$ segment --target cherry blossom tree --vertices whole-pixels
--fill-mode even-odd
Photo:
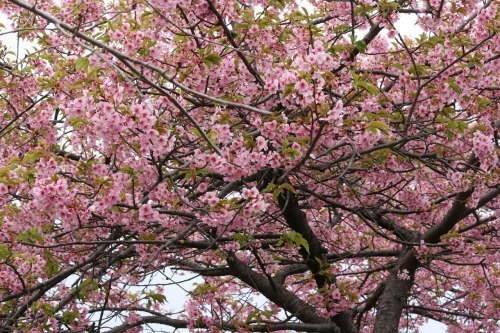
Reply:
[[[395,0],[327,0],[323,1],[263,0],[2,0],[0,10],[10,20],[0,26],[0,33],[30,43],[26,54],[0,44],[0,332],[137,332],[188,329],[192,332],[286,332],[379,333],[416,332],[429,319],[441,322],[452,332],[498,332],[500,315],[500,279],[498,223],[498,119],[500,52],[498,2],[491,0]],[[187,290],[183,308],[169,307],[177,281],[197,277],[196,281],[179,285]],[[403,36],[396,28],[399,21],[415,20],[422,33],[417,37]]]

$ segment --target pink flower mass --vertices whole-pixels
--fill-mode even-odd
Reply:
[[[99,0],[2,0],[0,8],[0,332],[158,332],[163,331],[238,332],[418,333],[429,320],[441,322],[449,332],[495,333],[500,331],[499,182],[499,2],[491,0],[424,1],[166,0],[105,1]],[[404,23],[414,22],[414,34],[404,35]]]

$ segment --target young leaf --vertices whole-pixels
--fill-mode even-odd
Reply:
[[[78,70],[83,70],[86,74],[88,71],[89,65],[89,61],[88,57],[83,57],[78,59],[77,59],[75,63],[77,71]]]
[[[280,185],[279,184],[279,188],[282,188],[287,190],[295,194],[297,193],[295,189],[291,184],[287,183],[284,183]]]
[[[378,129],[385,134],[388,134],[388,128],[387,124],[386,124],[381,121],[373,121],[368,124],[367,129]]]
[[[222,59],[219,55],[214,53],[211,53],[204,57],[206,62],[215,64],[219,67]]]
[[[6,245],[0,244],[0,258],[1,260],[5,260],[8,259],[11,254],[9,249]]]
[[[378,93],[378,88],[371,84],[371,83],[364,81],[358,81],[358,86],[369,92],[369,93],[373,95],[377,93]]]

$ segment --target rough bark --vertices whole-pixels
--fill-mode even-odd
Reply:
[[[321,263],[327,263],[326,249],[323,248],[320,241],[308,223],[305,213],[300,209],[298,200],[293,192],[286,190],[284,195],[280,196],[278,203],[287,224],[291,229],[301,234],[304,239],[308,242],[309,247],[308,251],[302,247],[299,251],[313,275],[319,290],[320,289],[331,283],[325,275],[321,274]],[[341,333],[357,333],[358,329],[354,323],[351,311],[346,311],[336,315],[331,318],[334,323],[339,327]]]
[[[421,265],[413,253],[412,249],[407,247],[400,257],[396,268],[392,270],[391,275],[381,296],[377,308],[377,314],[374,333],[397,333],[400,319],[404,308],[406,306],[409,293],[412,287],[415,272]],[[435,244],[439,242],[441,237],[453,229],[457,223],[467,216],[467,210],[466,203],[473,193],[473,189],[458,193],[451,208],[445,215],[442,220],[429,230],[422,238],[427,243]],[[407,270],[410,276],[410,280],[403,280],[398,277],[398,273],[403,270]],[[491,200],[498,195],[498,190],[489,193],[482,199],[487,198]],[[481,199],[478,206],[485,205]]]
[[[272,283],[268,278],[261,275],[251,269],[237,258],[235,254],[230,253],[227,259],[231,274],[243,281],[248,285],[262,293],[265,297],[292,314],[305,323],[320,323],[324,324],[329,322],[329,319],[319,316],[316,312],[315,308],[305,302],[290,292],[283,286],[276,283]],[[331,330],[332,333],[343,333],[332,323]]]

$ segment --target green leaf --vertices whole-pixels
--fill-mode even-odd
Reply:
[[[38,228],[36,227],[31,229],[30,229],[23,232],[19,234],[20,235],[16,238],[29,243],[35,244],[35,241],[38,241],[38,243],[42,244],[44,243],[44,239],[42,235],[38,232]]]
[[[465,132],[468,128],[468,124],[466,122],[462,121],[457,121],[457,131],[461,134],[465,133]]]
[[[287,238],[291,241],[297,246],[300,246],[304,248],[307,252],[308,253],[310,253],[309,245],[306,239],[303,238],[303,236],[295,231],[291,231],[287,234]]]
[[[52,305],[47,303],[44,303],[40,305],[40,307],[46,315],[50,316],[54,315],[55,311],[55,306]]]
[[[189,78],[189,76],[193,70],[194,69],[193,66],[188,66],[190,67],[187,67],[184,71],[180,73],[180,82],[183,82],[188,76]]]
[[[283,0],[270,0],[269,3],[273,6],[277,8],[282,9],[285,7],[285,1]]]
[[[388,134],[388,128],[387,124],[386,124],[381,121],[373,121],[369,123],[367,127],[368,130],[373,129],[378,129],[383,132],[383,133]]]
[[[359,79],[359,75],[357,74],[353,71],[351,71],[351,73],[353,77],[353,84],[354,88],[357,88],[358,86]]]
[[[286,148],[283,152],[284,154],[290,156],[294,160],[296,155],[300,155],[300,152],[298,150],[291,148]]]
[[[443,44],[445,40],[439,36],[438,35],[434,35],[429,38],[430,41],[434,43],[438,43]]]
[[[441,123],[441,124],[446,122],[446,119],[441,115],[437,115],[436,117],[436,121],[440,123]]]
[[[75,65],[76,63],[76,69],[79,70],[84,70],[87,74],[89,65],[89,61],[88,57],[83,57],[78,59],[77,58]]]
[[[99,289],[99,285],[98,282],[90,278],[83,280],[77,291],[77,296],[80,300],[84,300],[87,299],[89,291],[90,292]]]
[[[306,8],[306,7],[301,6],[301,8],[303,11],[306,17],[309,17],[309,14],[307,9]]]
[[[450,107],[444,107],[441,111],[442,114],[447,118],[451,118],[455,113],[455,109]]]
[[[195,283],[193,284],[197,286],[191,291],[188,293],[191,295],[201,296],[208,292],[217,292],[217,287],[209,283],[206,282],[199,284],[197,283]]]
[[[486,132],[486,126],[481,124],[479,125],[477,125],[472,128],[472,132],[479,131]]]
[[[215,65],[220,66],[221,61],[222,59],[219,55],[214,53],[209,53],[205,58],[205,62],[209,62],[206,64],[208,65],[208,63],[212,63],[217,64]]]
[[[404,70],[404,66],[402,64],[396,63],[392,63],[391,66],[398,69],[402,71]]]
[[[367,46],[366,42],[362,40],[359,40],[354,43],[355,47],[359,50],[360,53],[365,53],[367,48]]]
[[[253,237],[249,236],[246,236],[240,233],[237,233],[233,235],[232,238],[240,244],[240,247],[244,247],[250,244],[250,239]]]
[[[63,313],[63,322],[68,323],[66,324],[71,324],[78,318],[79,312],[76,310],[72,310],[74,311],[67,311]]]
[[[416,64],[416,66],[412,65],[408,70],[408,72],[412,74],[416,74],[418,73],[420,75],[429,73],[428,72],[429,67],[424,65]]]
[[[87,124],[88,122],[86,118],[80,117],[77,117],[69,119],[68,123],[74,128],[72,129],[77,129]]]
[[[488,98],[480,97],[479,97],[477,98],[478,102],[477,104],[479,109],[483,110],[484,109],[493,103]]]
[[[265,316],[268,320],[269,319],[275,314],[274,311],[270,310],[263,310],[265,311],[261,311],[261,314]]]
[[[240,233],[235,233],[232,237],[234,240],[239,242],[240,241],[246,241],[247,237]]]
[[[373,85],[370,83],[363,81],[359,81],[357,85],[367,91],[372,95],[378,93],[378,88]]]
[[[195,128],[191,130],[191,133],[198,137],[199,138],[203,137],[202,136],[201,132],[197,129]]]
[[[277,186],[273,183],[268,183],[265,189],[264,190],[265,193],[269,193],[275,189],[276,187]]]
[[[251,322],[254,318],[256,319],[260,319],[259,316],[260,311],[257,309],[249,313],[245,321],[247,324]]]
[[[294,92],[295,92],[294,83],[289,83],[285,85],[285,89],[283,91],[283,97],[285,97],[289,95]]]
[[[448,84],[450,88],[454,90],[457,93],[461,93],[462,90],[461,89],[457,84],[453,82],[449,82]]]
[[[280,185],[279,184],[279,188],[282,188],[287,190],[295,194],[297,193],[295,189],[291,184],[287,183],[284,183]]]
[[[153,16],[154,12],[152,11],[146,11],[142,13],[141,16],[141,21]]]
[[[264,316],[268,319],[269,319],[274,315],[274,311],[270,310],[264,311],[257,309],[249,313],[245,321],[247,324],[251,322],[251,321],[255,319],[255,321],[260,322],[261,320],[260,316]]]
[[[0,244],[0,259],[5,260],[9,258],[11,254],[9,249],[6,245]]]
[[[31,164],[37,161],[43,155],[42,151],[38,150],[34,150],[34,151],[27,152],[24,156],[22,162],[26,164]]]
[[[47,272],[49,277],[52,277],[58,273],[60,269],[60,267],[58,264],[57,260],[55,260],[48,250],[45,253],[44,251],[44,256],[46,259],[45,271]]]
[[[282,188],[275,188],[273,192],[273,200],[277,203],[278,203],[280,195],[281,195],[285,192],[284,191]]]
[[[153,299],[154,301],[158,303],[163,304],[167,302],[167,299],[165,295],[161,294],[151,293],[150,295],[149,293],[149,298]]]

